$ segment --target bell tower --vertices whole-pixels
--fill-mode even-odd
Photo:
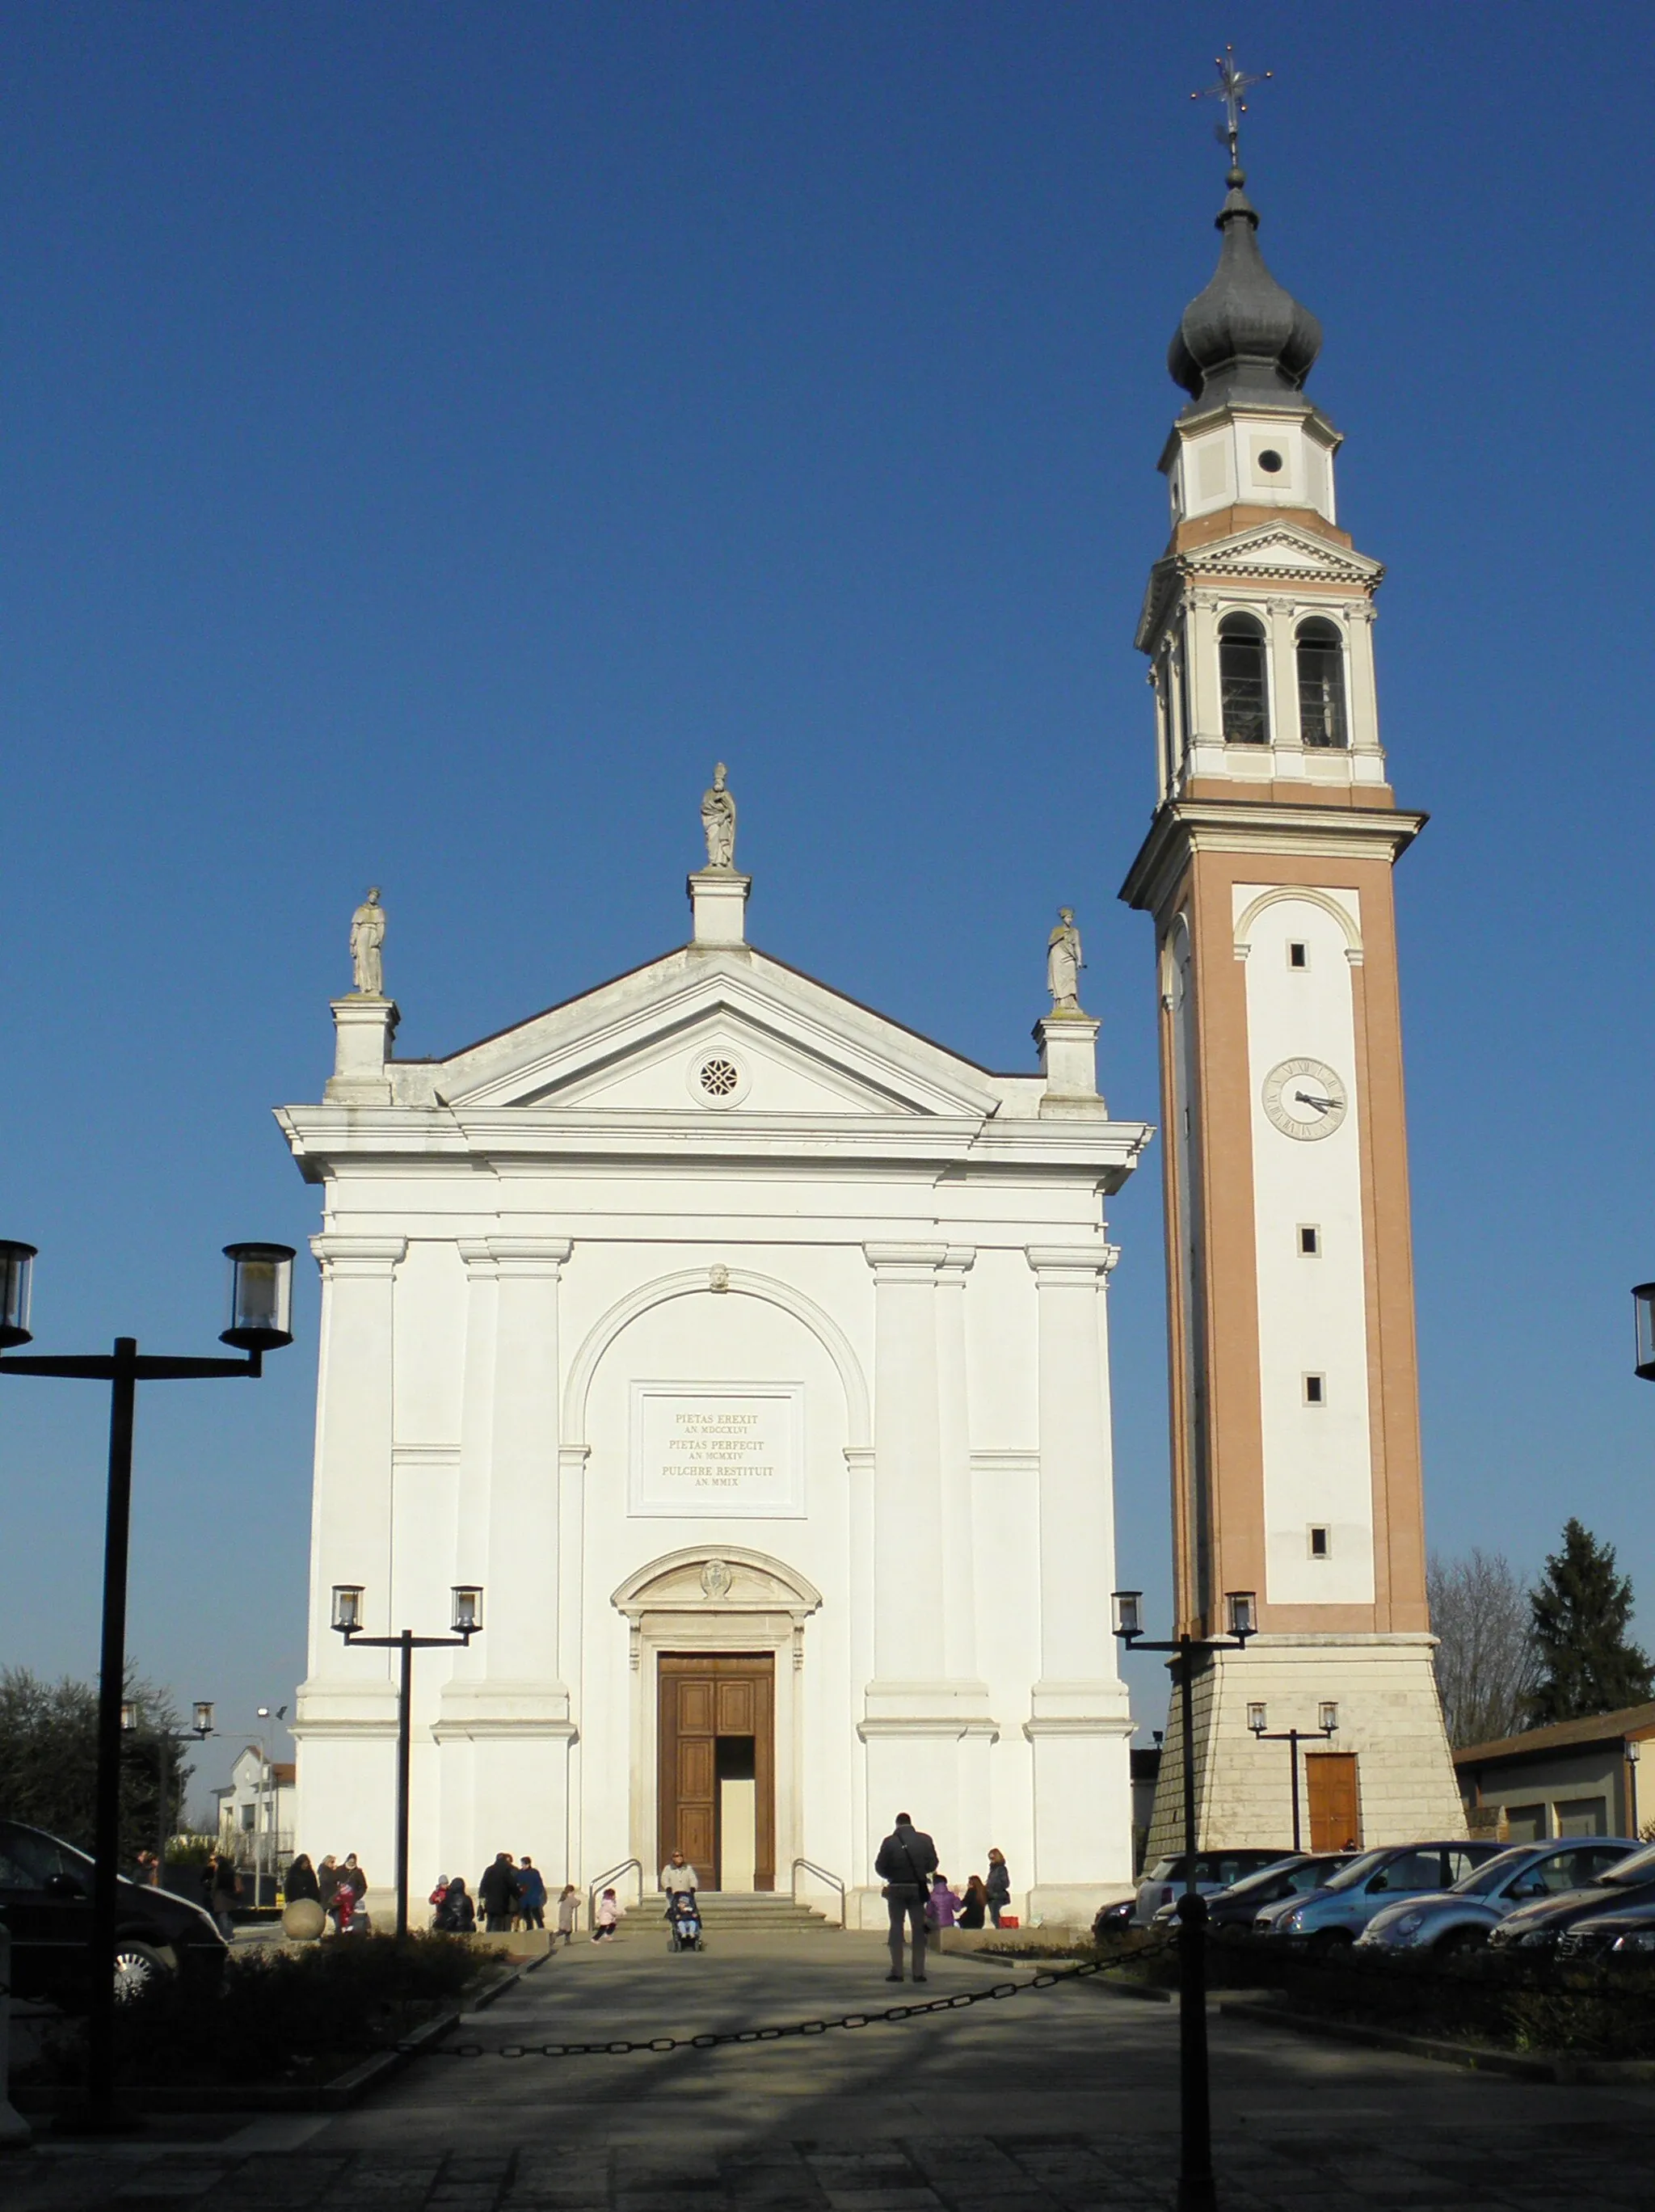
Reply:
[[[1224,1591],[1257,1591],[1260,1632],[1244,1650],[1214,1654],[1196,1688],[1195,1745],[1184,1746],[1174,1702],[1149,1841],[1150,1856],[1182,1843],[1183,1759],[1194,1757],[1203,1845],[1289,1844],[1289,1748],[1252,1732],[1336,1726],[1302,1758],[1311,1840],[1323,1847],[1464,1832],[1434,1682],[1428,1615],[1393,868],[1427,818],[1397,806],[1379,734],[1372,647],[1379,567],[1338,525],[1335,465],[1342,435],[1303,388],[1321,344],[1319,325],[1265,267],[1236,149],[1240,80],[1221,64],[1231,155],[1216,273],[1181,317],[1167,364],[1188,397],[1161,458],[1171,505],[1171,541],[1152,569],[1137,641],[1150,660],[1158,754],[1159,805],[1120,896],[1155,918],[1160,994],[1177,1615],[1181,1631],[1222,1633]]]

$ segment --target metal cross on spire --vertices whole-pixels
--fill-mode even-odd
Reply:
[[[1240,116],[1246,112],[1246,91],[1272,76],[1270,70],[1256,75],[1245,73],[1234,62],[1234,47],[1228,45],[1222,56],[1216,58],[1217,82],[1190,94],[1192,100],[1212,96],[1223,101],[1227,120],[1215,127],[1215,137],[1228,147],[1232,172],[1240,172],[1239,138]]]

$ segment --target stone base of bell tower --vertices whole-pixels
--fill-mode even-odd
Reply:
[[[1200,1848],[1292,1846],[1291,1744],[1256,1739],[1248,1726],[1248,1705],[1264,1705],[1269,1731],[1316,1730],[1322,1704],[1337,1704],[1338,1726],[1333,1737],[1298,1745],[1303,1847],[1312,1848],[1306,1766],[1320,1753],[1355,1756],[1355,1835],[1319,1842],[1337,1849],[1349,1841],[1369,1846],[1464,1836],[1465,1817],[1451,1759],[1433,1668],[1434,1638],[1426,1634],[1375,1634],[1367,1636],[1258,1635],[1243,1649],[1209,1654],[1195,1681],[1193,1708],[1197,1839]],[[1146,1863],[1184,1846],[1184,1747],[1180,1698],[1174,1684],[1148,1842]]]

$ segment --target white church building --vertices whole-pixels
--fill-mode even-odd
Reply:
[[[397,1061],[373,907],[357,954],[357,990],[334,1004],[337,1065],[322,1100],[278,1115],[302,1173],[323,1191],[322,1307],[307,1669],[297,1704],[299,1848],[359,1852],[377,1885],[391,1875],[397,1705],[396,1655],[348,1645],[330,1627],[336,1586],[356,1588],[367,1633],[445,1631],[455,1586],[480,1587],[482,1628],[467,1647],[418,1654],[412,1682],[411,1888],[527,1851],[555,1888],[682,1847],[709,1887],[849,1893],[852,1923],[885,1921],[871,1859],[899,1808],[935,1834],[943,1869],[961,1879],[1002,1848],[1026,1916],[1078,1919],[1131,1879],[1131,1719],[1109,1618],[1114,1582],[1105,1202],[1130,1174],[1151,1131],[1110,1118],[1095,1082],[1095,1036],[1053,931],[1052,1010],[1038,1025],[1039,1072],[995,1074],[750,946],[722,774],[704,807],[710,864],[691,878],[689,944],[442,1060]]]

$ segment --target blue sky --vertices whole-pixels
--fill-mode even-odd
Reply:
[[[1383,726],[1399,798],[1434,817],[1399,879],[1430,1529],[1444,1549],[1481,1541],[1532,1566],[1573,1511],[1621,1547],[1655,1638],[1655,1396],[1631,1378],[1629,1284],[1655,1272],[1650,1167],[1650,443],[1640,396],[1651,330],[1646,10],[1628,7],[824,5],[120,8],[3,8],[0,759],[6,853],[0,1232],[35,1241],[41,1347],[211,1346],[228,1238],[307,1239],[317,1217],[269,1109],[320,1092],[352,905],[383,884],[404,1051],[446,1051],[682,941],[698,796],[718,756],[739,795],[756,942],[992,1066],[1028,1065],[1052,908],[1077,906],[1109,1098],[1123,1115],[1156,1115],[1150,927],[1114,901],[1154,798],[1149,700],[1131,635],[1167,514],[1155,462],[1179,399],[1162,361],[1178,314],[1212,269],[1222,164],[1197,87],[1224,39],[1276,79],[1256,95],[1245,151],[1268,258],[1327,330],[1311,391],[1345,432],[1341,519],[1390,568],[1379,633]],[[140,1665],[234,1726],[290,1696],[300,1663],[317,1286],[302,1265],[299,1345],[257,1386],[157,1386],[141,1401],[130,1644]],[[106,1405],[88,1388],[16,1381],[0,1401],[8,1558],[0,1661],[85,1674],[94,1667]],[[1120,1564],[1164,1614],[1169,1583],[1158,1159],[1113,1209]]]

